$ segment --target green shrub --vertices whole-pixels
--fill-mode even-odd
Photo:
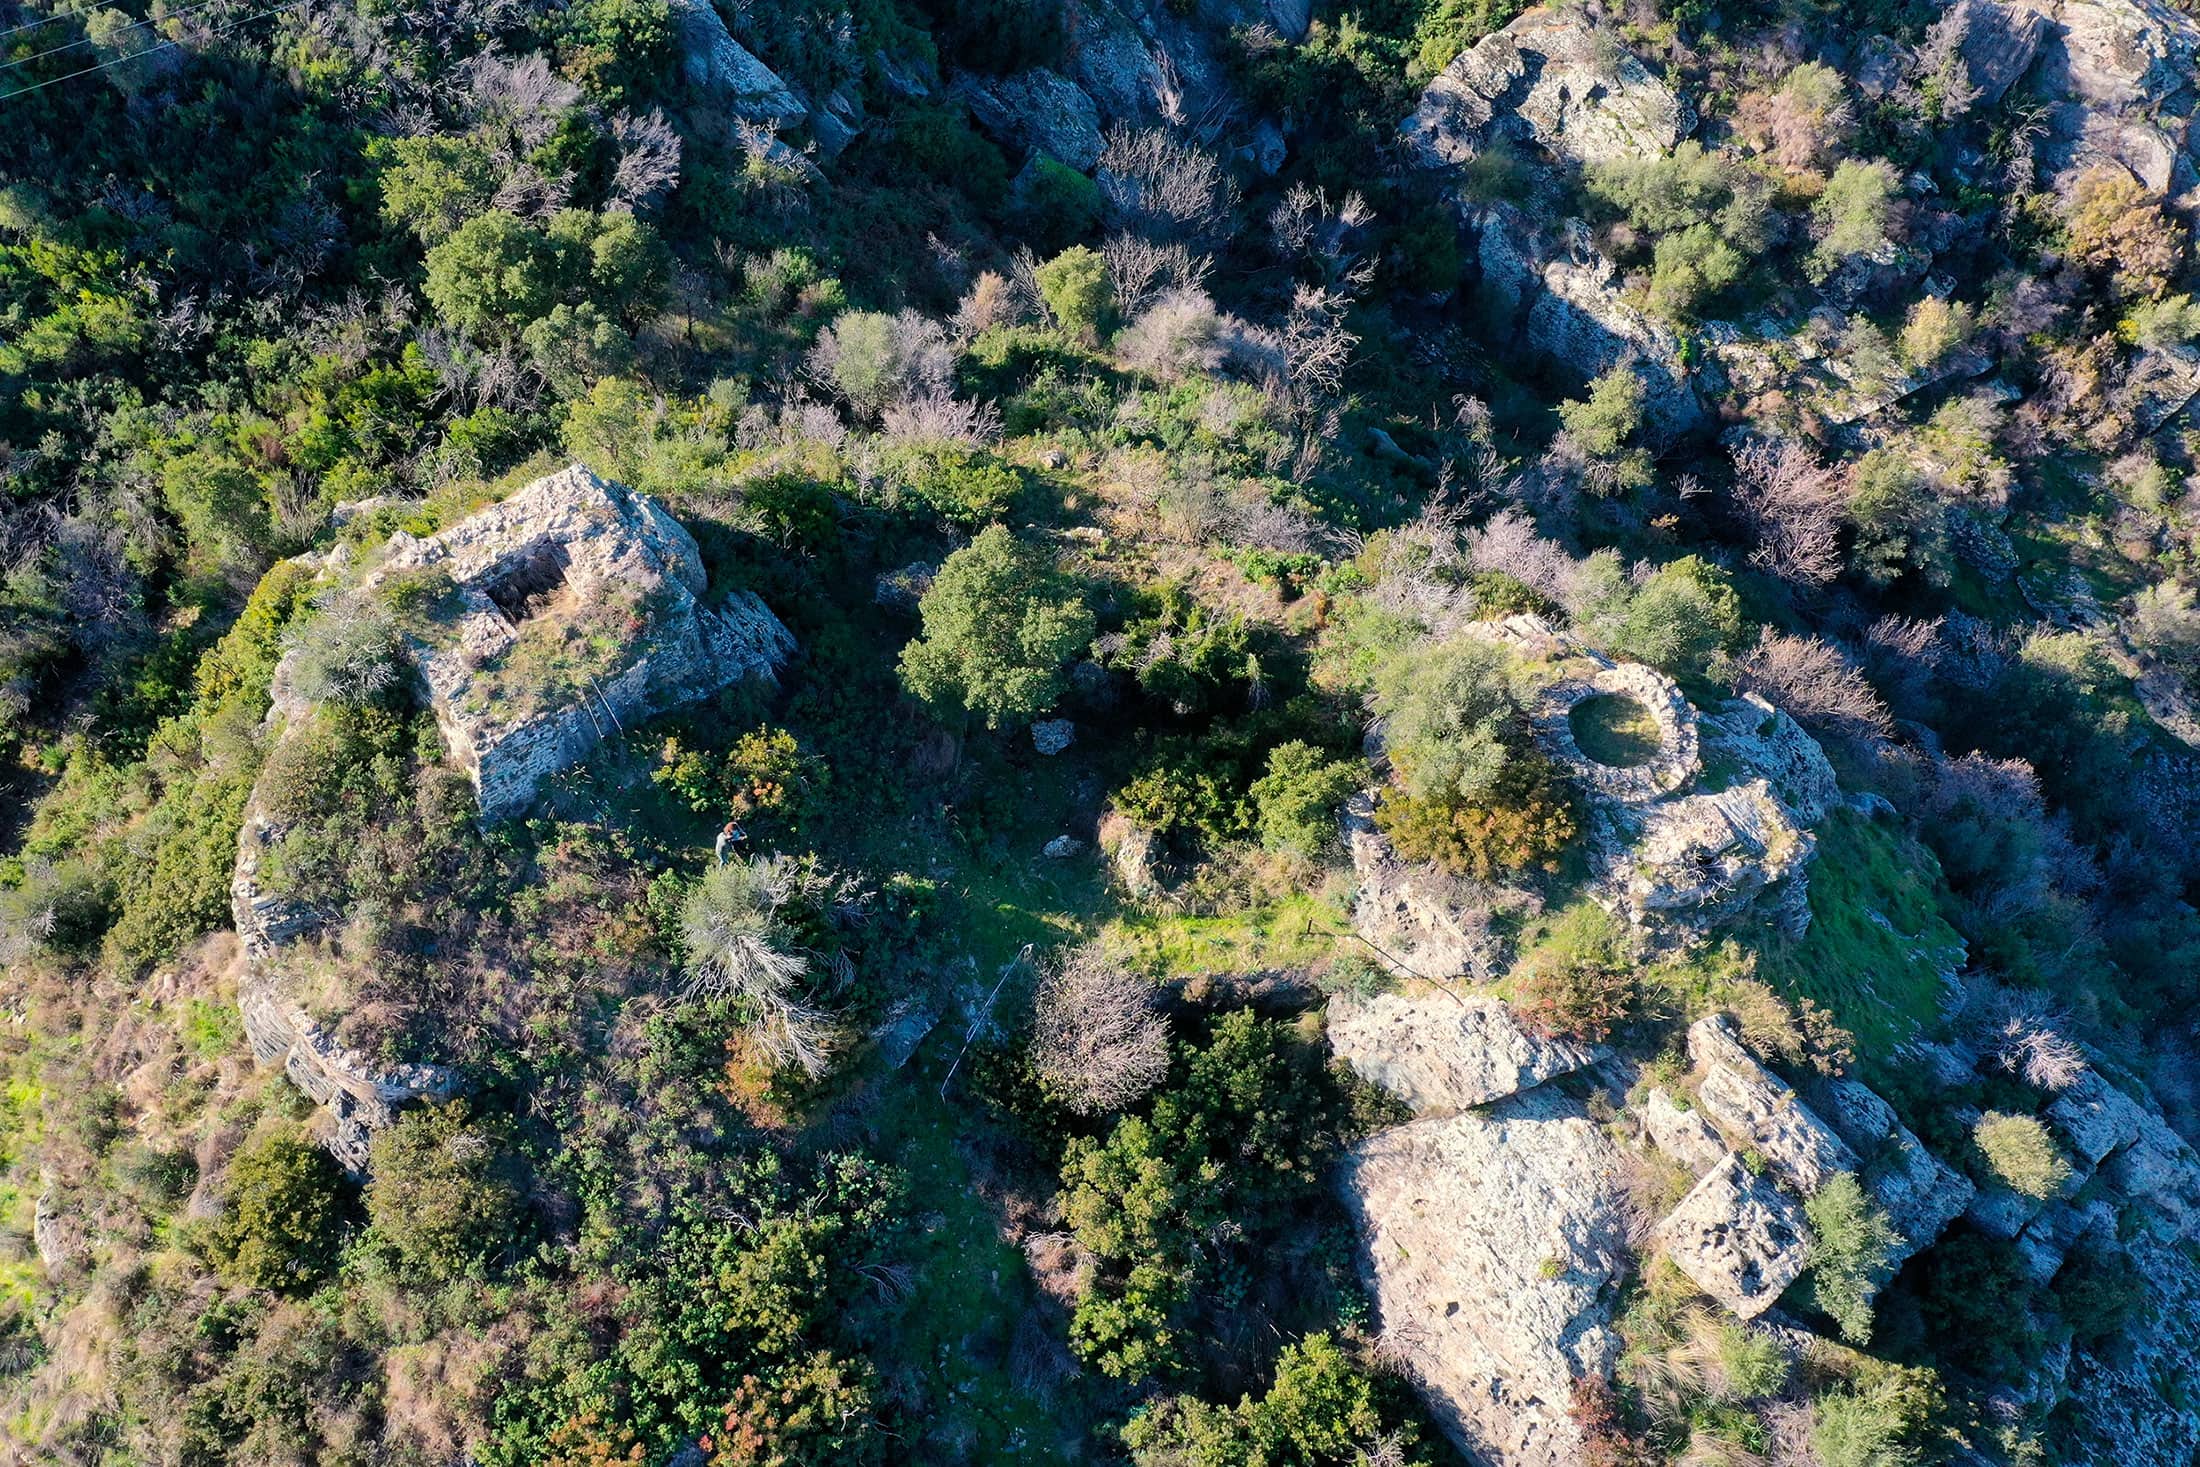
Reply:
[[[1806,1201],[1805,1208],[1812,1232],[1808,1258],[1810,1296],[1814,1306],[1836,1322],[1844,1339],[1858,1346],[1869,1342],[1873,1324],[1872,1298],[1891,1276],[1890,1258],[1903,1241],[1883,1209],[1869,1199],[1854,1173],[1842,1172]]]
[[[333,1266],[343,1242],[348,1190],[338,1166],[321,1147],[293,1136],[272,1133],[243,1147],[231,1160],[226,1177],[224,1213],[211,1231],[212,1250],[223,1272],[241,1285],[285,1292],[302,1290],[321,1280]]]
[[[1927,1460],[1933,1441],[1935,1416],[1942,1408],[1942,1394],[1937,1381],[1927,1371],[1898,1367],[1882,1367],[1877,1378],[1861,1385],[1833,1390],[1814,1401],[1810,1444],[1823,1467],[1913,1467]]]
[[[1291,741],[1270,750],[1264,775],[1250,786],[1256,824],[1264,846],[1313,856],[1333,842],[1336,832],[1336,808],[1360,786],[1365,774],[1360,761],[1334,758],[1304,741]]]
[[[2044,1124],[2034,1116],[1987,1111],[1973,1127],[1973,1140],[1987,1169],[1995,1180],[2022,1196],[2042,1200],[2055,1196],[2072,1175],[2070,1163],[2060,1152]]]
[[[1084,245],[1072,246],[1038,268],[1036,275],[1038,286],[1049,313],[1065,333],[1081,342],[1097,342],[1114,309],[1113,291],[1101,254]]]
[[[985,451],[950,446],[942,446],[910,451],[898,461],[905,486],[914,497],[951,524],[972,530],[1003,518],[1014,508],[1026,489],[1024,476],[1018,468]]]
[[[365,1191],[366,1214],[376,1234],[397,1251],[407,1271],[425,1279],[444,1279],[463,1273],[499,1252],[515,1248],[522,1212],[517,1170],[502,1124],[472,1121],[464,1101],[412,1109],[375,1136],[371,1152],[371,1179]]]
[[[1544,1035],[1601,1041],[1636,1016],[1639,994],[1634,964],[1612,919],[1592,904],[1582,903],[1562,914],[1543,941],[1524,958],[1510,980],[1512,1004],[1531,1028]]]
[[[1043,550],[1021,544],[1004,528],[994,525],[947,558],[921,602],[922,633],[900,655],[903,685],[916,697],[938,710],[978,715],[990,728],[1039,716],[1052,707],[1064,688],[1063,664],[1090,644],[1094,619],[1075,589],[1054,570]]]
[[[1679,676],[1702,676],[1715,655],[1731,646],[1740,635],[1742,624],[1740,602],[1725,571],[1691,554],[1661,566],[1602,628],[1608,648],[1618,656],[1645,662]]]
[[[1036,156],[1023,177],[1015,211],[1017,225],[1037,249],[1050,253],[1062,250],[1091,235],[1101,222],[1102,202],[1099,186],[1088,176],[1044,154]]]
[[[1529,748],[1512,754],[1489,789],[1474,799],[1438,795],[1423,797],[1399,791],[1386,796],[1375,812],[1376,822],[1406,859],[1432,861],[1448,870],[1483,882],[1530,870],[1558,871],[1563,853],[1580,831],[1574,804],[1556,767]]]

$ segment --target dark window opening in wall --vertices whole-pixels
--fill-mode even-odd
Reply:
[[[481,589],[514,626],[548,610],[561,598],[567,587],[565,572],[569,561],[562,547],[552,542],[540,542],[507,561]]]

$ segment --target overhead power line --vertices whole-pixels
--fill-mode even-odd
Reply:
[[[168,14],[144,19],[119,29],[99,39],[100,43],[108,43],[119,37],[154,24],[183,17],[205,9],[222,0],[200,0],[198,3]],[[21,58],[0,63],[0,71],[28,65],[42,59],[94,43],[94,38],[88,34],[79,38]]]
[[[0,92],[0,103],[68,81],[143,59],[164,50],[176,47],[181,43],[171,39],[165,39],[157,44],[127,56],[121,56],[53,78],[5,92]],[[312,0],[287,0],[287,2],[228,23],[209,33],[208,39],[218,39],[248,24],[309,4]]]

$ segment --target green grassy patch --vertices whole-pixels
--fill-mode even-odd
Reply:
[[[1341,904],[1321,892],[1293,894],[1275,902],[1213,916],[1170,915],[1129,917],[1112,925],[1108,935],[1121,945],[1135,965],[1163,979],[1302,967],[1333,955],[1351,929],[1350,917]]]
[[[1931,1025],[1937,1017],[1943,973],[1961,964],[1963,941],[1944,916],[1945,889],[1937,860],[1907,834],[1842,809],[1818,827],[1818,855],[1808,869],[1811,926],[1800,941],[1767,940],[1761,947],[1761,973],[1791,998],[1806,997],[1827,1008],[1857,1038],[1860,1055],[1879,1056]]]
[[[1590,759],[1607,767],[1628,768],[1648,763],[1662,747],[1662,736],[1653,714],[1639,700],[1619,693],[1589,697],[1578,703],[1568,712],[1568,721],[1579,749]]]

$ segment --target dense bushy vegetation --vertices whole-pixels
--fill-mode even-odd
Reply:
[[[1928,1145],[1998,1197],[2065,1197],[2078,1169],[2041,1116],[2098,1053],[2188,1129],[2200,835],[2190,737],[2200,668],[2190,421],[2121,385],[2189,367],[2200,324],[2186,211],[2106,155],[2051,175],[2031,102],[1979,99],[1952,31],[1914,6],[1591,5],[1599,37],[1700,98],[1703,126],[1671,150],[1567,166],[1500,139],[1440,178],[1401,165],[1397,129],[1432,76],[1523,8],[1509,0],[1375,0],[1318,7],[1302,40],[1230,5],[1155,7],[1214,61],[1071,166],[958,86],[1077,66],[1106,22],[1039,0],[738,4],[505,0],[152,10],[0,2],[0,1072],[0,1436],[32,1461],[193,1463],[1135,1461],[1143,1466],[1441,1462],[1450,1451],[1382,1350],[1328,1169],[1393,1110],[1325,1056],[1321,998],[1386,982],[1352,922],[1339,810],[1362,795],[1391,850],[1482,896],[1507,998],[1534,1032],[1658,1051],[1713,1008],[1788,1071],[1867,1073]],[[1961,1449],[2029,1463],[2058,1448],[2026,1373],[2067,1339],[2108,1350],[2147,1292],[2113,1237],[2040,1286],[1967,1222],[1897,1272],[1895,1228],[1847,1173],[1809,1202],[1810,1269],[1787,1303],[1841,1339],[1798,1361],[1657,1270],[1632,1285],[1617,1389],[1584,1382],[1574,1410],[1603,1459],[1909,1464]],[[565,458],[659,498],[696,537],[712,604],[753,589],[796,634],[786,671],[611,736],[520,819],[485,828],[406,658],[451,607],[447,576],[344,582],[393,539],[443,530]],[[1582,886],[1594,817],[1531,723],[1546,662],[1471,625],[1524,614],[1671,675],[1702,704],[1755,693],[1819,737],[1859,807],[1820,824],[1807,934],[1743,931],[1649,962]],[[1718,416],[1674,432],[1651,363],[1538,359],[1479,290],[1460,202],[1506,226],[1560,206],[1616,267],[1611,298],[1691,372],[1766,319],[1823,390],[1718,377]],[[256,789],[260,886],[313,919],[283,976],[329,1040],[375,1064],[448,1064],[459,1098],[406,1110],[351,1177],[319,1145],[329,1120],[253,1055],[239,1019],[230,880]],[[713,22],[803,95],[776,130],[710,79]],[[1905,1057],[1962,1025],[1996,1070],[1947,1084]],[[574,669],[645,615],[640,603],[573,635]],[[1648,734],[1613,713],[1583,743],[1621,763]],[[513,707],[560,671],[520,661],[495,673]],[[1895,56],[1865,89],[1862,36]]]

